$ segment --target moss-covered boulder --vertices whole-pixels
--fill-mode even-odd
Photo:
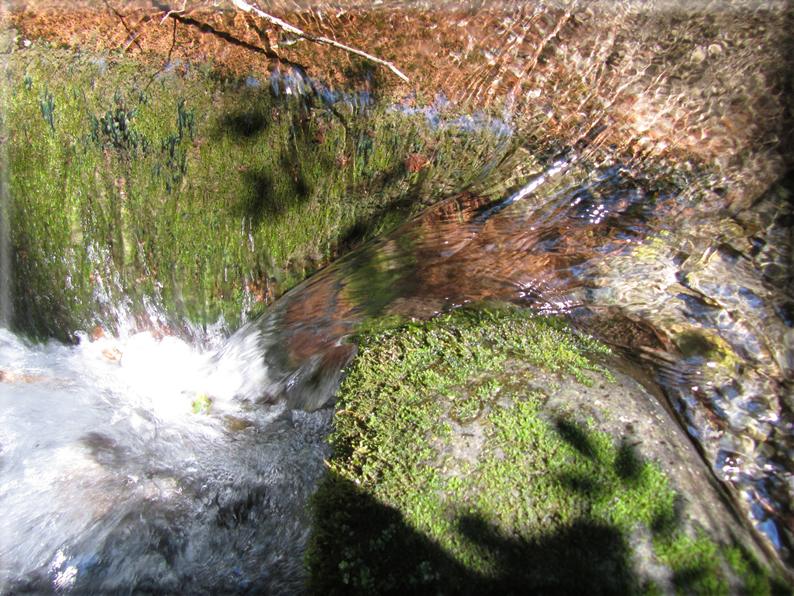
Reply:
[[[314,531],[307,559],[311,590],[318,594],[428,593],[432,594],[619,593],[773,593],[784,586],[762,561],[766,558],[735,517],[706,467],[654,396],[625,374],[625,368],[606,347],[576,334],[560,320],[533,317],[521,310],[483,310],[456,313],[427,323],[359,334],[360,353],[343,385],[338,402],[330,471],[313,499]]]

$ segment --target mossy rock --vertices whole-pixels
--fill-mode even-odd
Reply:
[[[409,111],[369,102],[351,102],[347,93],[323,91],[299,69],[271,77],[274,86],[301,80],[302,95],[278,93],[253,78],[226,77],[209,63],[142,61],[120,54],[36,47],[14,49],[7,57],[5,91],[0,97],[3,134],[8,137],[6,181],[10,202],[14,260],[14,327],[38,339],[75,340],[74,332],[100,326],[116,331],[119,303],[145,324],[153,302],[177,326],[183,322],[212,324],[221,317],[234,327],[243,316],[260,312],[283,292],[366,240],[379,235],[435,201],[465,189],[481,177],[513,147],[510,129],[487,117],[469,117],[464,113],[431,111],[451,121],[430,122],[430,110]],[[420,172],[409,171],[404,159],[413,153],[427,156]]]
[[[524,310],[461,311],[426,323],[359,334],[360,352],[340,390],[329,473],[313,499],[314,527],[307,559],[311,593],[348,594],[426,593],[430,594],[621,593],[775,593],[785,586],[760,560],[766,560],[746,529],[737,523],[707,469],[658,400],[624,372],[609,349],[572,331],[562,320],[532,317]]]

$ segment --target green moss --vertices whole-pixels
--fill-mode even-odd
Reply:
[[[194,414],[206,414],[211,410],[212,406],[212,400],[205,394],[203,393],[194,398],[191,403],[191,409]]]
[[[675,508],[679,498],[658,466],[643,460],[632,446],[592,428],[590,424],[544,410],[548,395],[532,386],[537,372],[545,370],[590,382],[594,372],[609,383],[609,373],[588,358],[608,350],[574,333],[560,320],[532,318],[518,309],[474,312],[461,311],[427,323],[363,333],[356,339],[362,348],[340,392],[329,475],[313,499],[314,529],[307,558],[312,592],[320,594],[375,593],[524,593],[535,590],[557,593],[656,593],[660,587],[636,577],[629,534],[643,528],[652,538],[655,562],[668,567],[676,589],[686,593],[724,593],[729,583],[727,558],[738,580],[748,586],[770,586],[770,577],[743,552],[727,551],[703,535],[692,540],[680,525]]]
[[[740,546],[733,545],[721,547],[721,553],[727,563],[734,573],[743,579],[744,587],[746,594],[754,596],[767,596],[772,594],[781,596],[791,594],[791,587],[781,578],[774,578],[770,580],[768,572],[753,556]]]
[[[14,209],[12,222],[16,253],[16,327],[38,336],[71,339],[73,330],[112,323],[107,306],[132,298],[131,308],[141,314],[144,294],[174,315],[196,322],[214,322],[222,315],[233,325],[243,312],[256,310],[330,260],[401,221],[425,205],[471,184],[509,148],[509,136],[489,128],[430,123],[425,115],[378,105],[365,109],[341,102],[329,106],[315,97],[274,96],[270,86],[252,87],[197,64],[147,65],[121,55],[33,49],[14,51],[9,58],[3,114],[7,115],[11,165],[8,178]],[[418,152],[428,160],[421,172],[407,172],[405,158]]]

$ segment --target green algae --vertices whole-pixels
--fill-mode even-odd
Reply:
[[[8,187],[13,203],[12,224],[15,256],[15,327],[36,336],[72,340],[74,331],[95,325],[112,326],[111,306],[127,302],[135,315],[142,315],[145,296],[179,319],[208,324],[222,316],[234,326],[243,314],[261,310],[275,297],[342,253],[398,224],[420,208],[471,184],[508,149],[509,134],[483,126],[464,127],[453,120],[432,123],[425,112],[364,102],[322,99],[317,95],[276,94],[268,81],[229,79],[206,63],[146,64],[117,53],[97,54],[35,46],[12,52],[4,74],[4,113],[9,141]],[[421,169],[406,167],[406,158],[419,154]]]
[[[650,535],[651,564],[666,570],[670,585],[679,593],[730,594],[739,586],[748,593],[780,593],[784,587],[748,553],[733,545],[718,544],[702,532],[687,530],[678,515],[680,498],[657,463],[645,461],[631,444],[594,428],[594,423],[543,410],[553,387],[535,388],[532,370],[544,369],[592,383],[594,373],[610,384],[610,373],[595,361],[609,350],[590,339],[575,334],[557,319],[532,318],[517,309],[472,312],[462,311],[426,323],[368,330],[356,337],[361,349],[340,391],[329,473],[312,500],[314,527],[306,559],[310,590],[316,594],[461,593],[663,593],[669,590],[651,577],[638,576],[632,535]]]
[[[191,403],[191,411],[195,414],[206,414],[210,412],[212,407],[212,401],[207,394],[203,393],[194,398]]]

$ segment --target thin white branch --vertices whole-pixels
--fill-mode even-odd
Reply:
[[[173,14],[179,14],[184,12],[185,10],[186,0],[183,0],[182,4],[182,8],[179,10],[169,10],[161,20],[160,25],[161,25]]]
[[[242,0],[232,0],[232,3],[238,8],[246,12],[252,12],[256,15],[289,32],[315,43],[330,45],[387,67],[406,82],[410,82],[408,77],[399,70],[390,62],[383,60],[365,52],[338,42],[329,38],[321,36],[317,37],[306,33],[300,29],[291,25],[280,19],[262,11]]]

